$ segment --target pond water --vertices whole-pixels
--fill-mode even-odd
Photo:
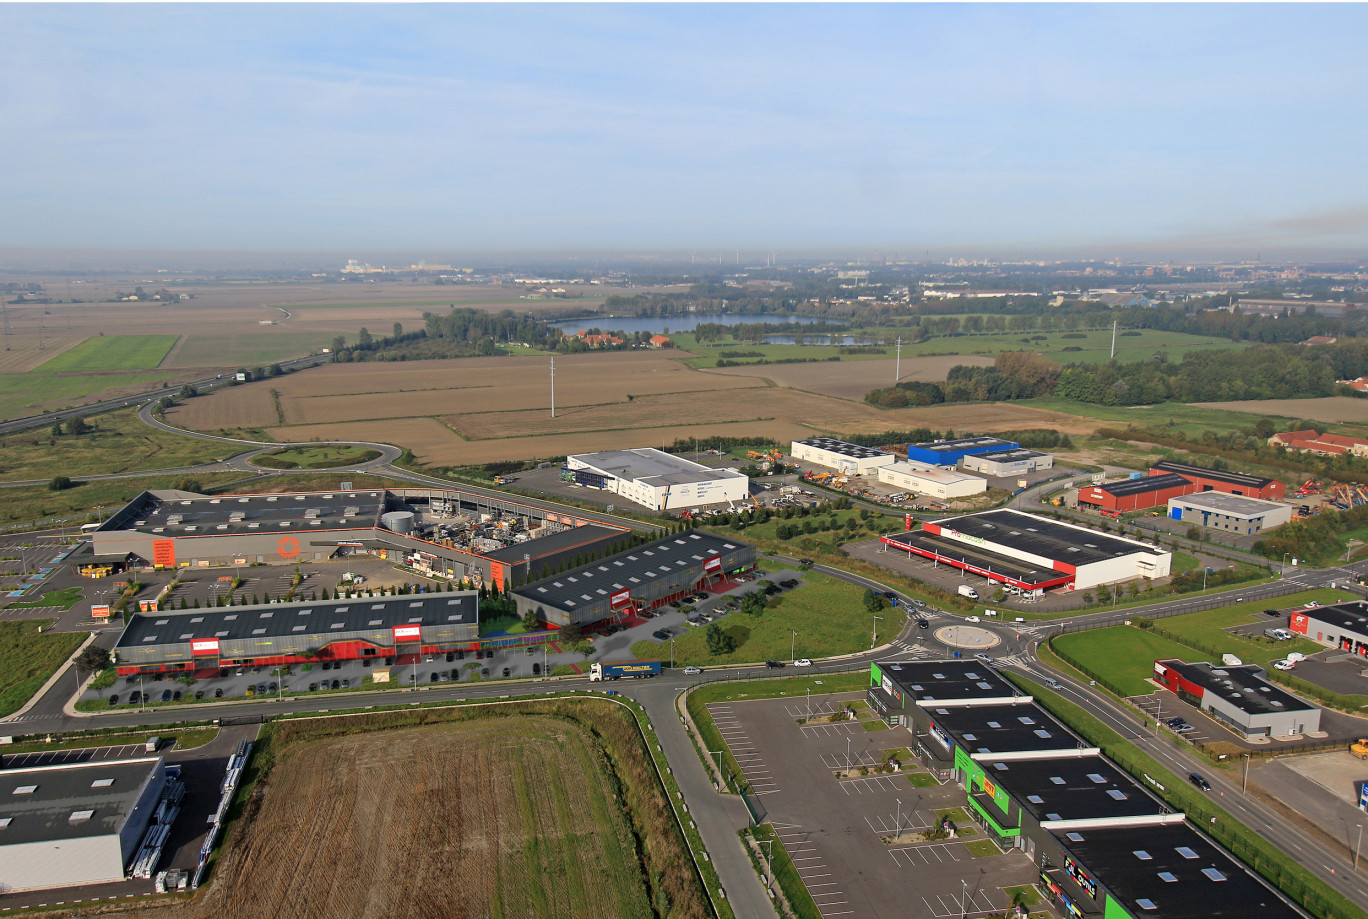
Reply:
[[[675,332],[691,331],[700,324],[713,323],[729,326],[760,322],[778,323],[791,322],[809,324],[824,321],[816,317],[770,314],[703,314],[691,313],[661,317],[589,317],[565,321],[555,321],[548,324],[571,334],[580,330],[595,327],[606,330],[620,330],[631,334],[642,330],[666,335],[665,329]]]

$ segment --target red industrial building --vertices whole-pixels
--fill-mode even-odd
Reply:
[[[1208,468],[1165,460],[1157,463],[1150,469],[1150,476],[1178,475],[1199,486],[1199,491],[1215,491],[1234,495],[1273,501],[1279,501],[1284,498],[1285,488],[1282,482],[1256,476]]]
[[[1148,508],[1165,506],[1170,498],[1182,496],[1203,490],[1199,485],[1180,475],[1169,473],[1125,480],[1107,484],[1079,488],[1078,503],[1080,507],[1095,509],[1107,514],[1115,515]]]

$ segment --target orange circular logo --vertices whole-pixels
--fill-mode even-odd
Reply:
[[[299,540],[292,536],[287,536],[279,539],[277,550],[279,555],[285,559],[293,559],[299,555],[301,546]]]

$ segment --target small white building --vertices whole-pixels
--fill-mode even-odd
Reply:
[[[964,497],[982,493],[987,490],[987,481],[982,477],[919,463],[903,462],[883,466],[877,469],[878,482],[930,497],[945,499]]]
[[[1052,469],[1053,463],[1053,455],[1022,448],[1014,448],[961,457],[960,464],[961,469],[982,475],[996,477],[1008,477],[1017,476],[1040,470]]]
[[[650,447],[567,456],[566,468],[572,472],[577,483],[614,492],[631,501],[657,511],[749,502],[749,481],[746,475],[732,469],[714,469]]]
[[[123,880],[160,800],[166,781],[164,765],[159,756],[129,760],[102,761],[0,770],[0,888],[7,890],[43,889]]]
[[[1167,504],[1168,516],[1172,519],[1214,529],[1246,535],[1252,535],[1267,531],[1290,522],[1292,514],[1291,505],[1213,491],[1170,498]]]
[[[893,454],[827,437],[819,437],[792,442],[790,454],[798,461],[833,469],[846,474],[864,475],[895,462],[896,458]]]

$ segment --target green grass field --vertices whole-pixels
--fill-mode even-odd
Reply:
[[[330,346],[335,335],[324,331],[295,332],[273,329],[268,333],[254,332],[231,335],[189,335],[168,359],[167,366],[184,368],[237,367],[254,368],[306,355]]]
[[[72,587],[46,593],[40,597],[32,600],[10,604],[4,608],[9,609],[16,609],[35,608],[51,606],[60,607],[64,610],[68,609],[83,598],[83,590],[79,587]]]
[[[145,489],[173,488],[187,477],[178,475],[115,479],[79,484],[63,491],[52,491],[45,485],[0,488],[0,524],[23,523],[73,515],[83,518],[72,522],[72,526],[82,523],[87,513],[93,521],[99,507],[106,516]],[[218,473],[214,474],[197,474],[193,477],[207,488],[241,480],[245,477],[240,473]],[[358,482],[356,487],[368,487]]]
[[[221,459],[240,451],[237,447],[161,431],[142,424],[133,408],[93,416],[86,422],[95,429],[83,435],[52,436],[49,428],[41,428],[0,438],[0,481],[50,480],[55,475],[77,476],[182,467]]]
[[[178,340],[179,335],[115,335],[89,338],[45,362],[29,373],[66,373],[70,372],[93,373],[134,370],[152,370],[157,368]]]
[[[730,654],[715,656],[708,652],[705,639],[706,627],[692,629],[674,640],[674,662],[679,666],[691,664],[701,666],[790,658],[791,631],[798,632],[793,644],[795,657],[820,658],[868,649],[874,620],[864,607],[860,588],[816,572],[807,572],[803,586],[771,598],[763,614],[757,618],[738,612],[716,621],[725,632],[737,639],[738,648]],[[631,646],[633,655],[640,658],[660,658],[669,661],[670,644],[639,640]],[[902,614],[896,611],[884,611],[883,632],[886,637],[896,633],[902,622]]]
[[[1143,695],[1154,691],[1154,687],[1146,682],[1153,673],[1153,661],[1161,659],[1175,658],[1191,662],[1202,660],[1218,662],[1219,656],[1205,655],[1177,642],[1134,627],[1124,625],[1064,635],[1054,640],[1053,645],[1058,649],[1089,665],[1095,673],[1107,673],[1111,681],[1126,695]]]
[[[38,629],[49,625],[55,620],[0,621],[0,717],[9,715],[21,708],[87,637],[84,633],[39,633]]]
[[[1282,642],[1262,637],[1248,638],[1225,631],[1229,628],[1268,619],[1261,612],[1267,608],[1287,609],[1314,600],[1327,605],[1357,598],[1352,595],[1328,589],[1316,589],[1289,595],[1266,601],[1253,601],[1157,620],[1156,627],[1199,645],[1219,648],[1222,653],[1233,653],[1247,662],[1263,664],[1286,656],[1287,652],[1298,651],[1309,655],[1324,649],[1311,640],[1299,638]]]
[[[121,373],[117,376],[93,374],[57,375],[36,369],[23,373],[0,374],[0,419],[16,418],[47,410],[93,401],[91,397],[116,387],[122,390],[133,388],[144,390],[152,389],[172,380],[184,373],[142,371]]]
[[[256,465],[280,469],[323,469],[346,466],[353,466],[370,461],[380,456],[379,451],[343,446],[314,446],[282,450],[257,456],[251,461]]]

